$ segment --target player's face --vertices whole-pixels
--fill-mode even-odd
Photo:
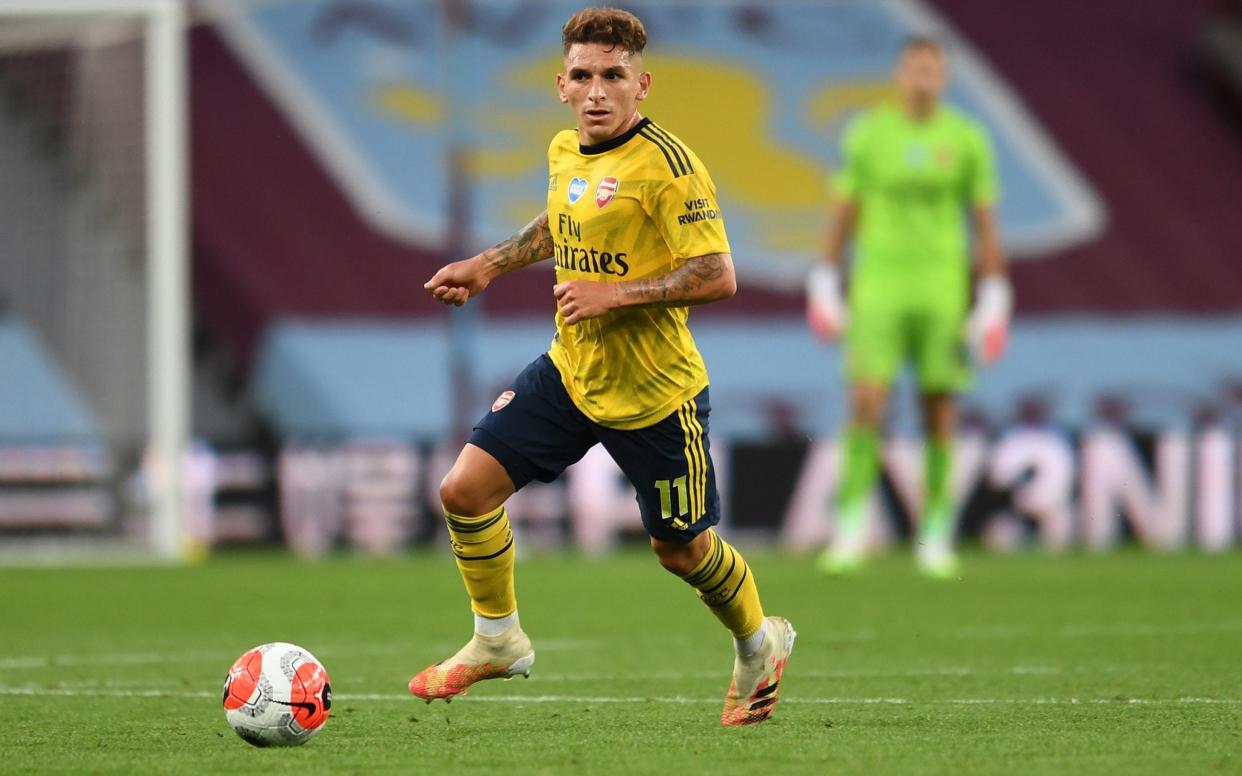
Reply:
[[[906,105],[919,112],[924,112],[934,108],[939,101],[947,85],[948,73],[947,63],[943,54],[939,49],[928,47],[910,48],[902,54],[897,65],[895,76],[898,89]]]
[[[557,74],[557,86],[561,101],[570,105],[574,112],[581,139],[587,144],[597,144],[623,133],[639,120],[636,104],[646,98],[651,82],[651,74],[641,70],[641,56],[619,48],[594,43],[572,45],[564,60],[564,72]]]

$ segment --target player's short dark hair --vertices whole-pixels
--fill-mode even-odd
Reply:
[[[572,45],[582,43],[598,43],[614,48],[620,48],[634,54],[641,53],[648,41],[644,25],[635,15],[622,9],[608,7],[586,8],[571,16],[562,28],[563,52],[567,54]]]
[[[946,48],[943,42],[938,38],[929,34],[916,34],[908,35],[903,41],[898,51],[901,56],[914,51],[932,51],[942,55],[946,52]]]

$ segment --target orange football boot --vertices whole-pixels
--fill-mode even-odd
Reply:
[[[465,694],[468,688],[475,683],[486,679],[509,678],[520,675],[528,678],[535,658],[530,639],[516,622],[509,630],[497,636],[486,636],[476,633],[470,641],[453,656],[424,670],[411,679],[408,686],[411,693],[429,703],[435,699],[451,700],[455,696]]]
[[[770,616],[765,618],[766,630],[763,643],[756,653],[748,657],[736,656],[732,680],[721,716],[721,723],[725,726],[739,726],[759,723],[769,718],[776,706],[780,695],[779,683],[788,659],[792,651],[796,633],[789,621],[780,617]]]

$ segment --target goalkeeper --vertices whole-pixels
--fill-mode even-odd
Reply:
[[[891,384],[907,362],[914,368],[921,397],[925,437],[925,489],[915,555],[922,571],[934,577],[955,577],[959,568],[953,545],[956,511],[950,487],[956,394],[969,387],[972,363],[988,364],[1000,357],[1005,346],[1013,299],[996,227],[997,183],[990,141],[981,125],[941,101],[947,82],[947,60],[942,46],[932,38],[916,37],[903,44],[895,70],[897,103],[876,108],[855,119],[844,134],[842,171],[834,178],[834,196],[825,260],[818,264],[808,279],[808,320],[815,334],[826,340],[843,334],[851,406],[836,505],[837,528],[831,545],[820,558],[821,569],[829,573],[849,572],[861,564],[865,546],[865,507],[878,475],[881,436]],[[847,303],[842,295],[842,257],[851,237],[857,241]],[[968,223],[973,224],[978,273],[972,310]]]

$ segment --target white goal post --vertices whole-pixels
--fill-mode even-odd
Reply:
[[[148,455],[152,465],[148,489],[150,508],[150,548],[157,557],[171,561],[182,557],[186,549],[184,542],[185,465],[190,429],[190,299],[188,282],[187,91],[186,0],[0,0],[0,18],[122,17],[141,22],[144,30],[145,198],[147,261],[147,393]]]

